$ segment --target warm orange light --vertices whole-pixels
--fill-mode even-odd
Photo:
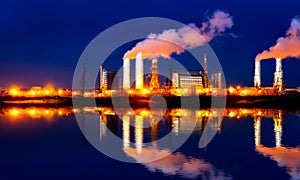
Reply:
[[[135,92],[132,90],[128,90],[128,94],[133,94]]]
[[[150,94],[150,90],[148,89],[142,89],[141,92],[144,96],[145,95]]]
[[[229,93],[232,94],[235,90],[235,88],[231,86],[228,88]]]
[[[242,90],[242,95],[247,95],[248,93],[248,91],[246,90]]]
[[[50,90],[47,89],[44,91],[45,95],[49,95],[50,94]]]
[[[15,117],[19,116],[20,112],[18,109],[12,109],[9,111],[9,115]]]
[[[63,113],[62,110],[59,110],[58,112],[58,116],[59,114],[60,116],[64,114]]]
[[[9,90],[9,94],[13,96],[17,96],[20,95],[20,91],[18,89],[14,88]]]
[[[58,92],[59,95],[62,95],[63,94],[63,90],[61,89],[59,89]]]
[[[236,86],[237,90],[238,89],[242,88],[240,86]]]
[[[32,116],[36,115],[36,109],[32,109],[28,110],[28,113]]]
[[[31,90],[30,93],[31,95],[35,96],[36,95],[36,91],[35,90]]]
[[[142,110],[140,114],[141,116],[146,117],[144,116],[149,116],[150,112],[147,110]]]
[[[231,118],[236,116],[238,114],[236,112],[232,111],[231,110],[228,114],[229,118],[230,116]]]

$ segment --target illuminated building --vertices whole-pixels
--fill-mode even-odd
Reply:
[[[112,89],[112,86],[115,79],[116,82],[116,86],[118,86],[118,82],[117,71],[109,71],[105,69],[100,66],[100,90],[106,89],[104,90],[111,89]]]
[[[218,73],[213,73],[211,76],[211,83],[212,87],[218,88],[222,88],[222,76],[221,72],[216,72]]]
[[[173,84],[178,88],[183,88],[198,87],[202,88],[203,86],[203,72],[199,70],[177,70],[173,75],[172,80],[173,78]]]

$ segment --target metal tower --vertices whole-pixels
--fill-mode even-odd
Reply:
[[[152,62],[152,73],[150,83],[150,89],[159,89],[160,85],[159,79],[158,76],[158,70],[157,63],[157,59],[153,59]]]

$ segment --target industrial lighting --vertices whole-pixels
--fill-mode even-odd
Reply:
[[[10,89],[9,91],[10,95],[16,96],[20,94],[19,90],[15,89]]]
[[[145,95],[150,94],[150,90],[148,89],[142,89],[141,92],[144,96]]]
[[[229,93],[232,94],[235,90],[235,88],[231,86],[228,88]]]

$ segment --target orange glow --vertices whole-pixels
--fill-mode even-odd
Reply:
[[[9,115],[13,117],[15,117],[19,116],[20,112],[18,109],[13,109],[9,110]]]
[[[142,89],[141,92],[144,96],[145,95],[150,94],[150,90],[148,89]]]
[[[63,94],[63,90],[61,89],[59,89],[58,92],[59,95],[62,95]]]
[[[46,89],[45,91],[45,95],[49,95],[50,93],[50,91]]]
[[[242,95],[247,95],[248,93],[248,91],[246,90],[242,90],[241,94],[242,92]]]
[[[235,90],[235,88],[231,86],[228,88],[229,93],[232,94]]]
[[[9,90],[9,94],[13,96],[17,96],[21,94],[20,93],[19,89],[13,88]]]
[[[59,110],[58,113],[58,115],[61,115],[59,116],[63,115],[63,111],[61,110]]]
[[[150,114],[151,113],[147,110],[142,110],[140,113],[141,116],[146,117],[144,116],[149,116]]]
[[[231,118],[236,116],[238,114],[236,112],[232,111],[231,110],[228,114],[229,118],[230,116]]]
[[[36,91],[35,90],[31,90],[30,93],[33,97],[34,96],[36,95]]]
[[[20,108],[9,108],[5,113],[4,111],[4,116],[11,120],[26,120],[31,119],[44,118],[50,120],[54,117],[57,116],[61,116],[66,114],[70,114],[72,112],[72,108],[61,108],[57,109],[53,108],[39,108],[34,107],[30,108],[24,108],[26,109]]]
[[[132,90],[128,90],[128,94],[134,94],[134,91]]]

